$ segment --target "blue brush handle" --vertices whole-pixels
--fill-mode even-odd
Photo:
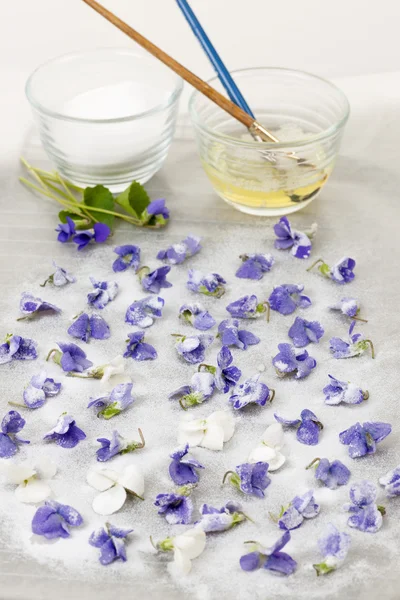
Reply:
[[[256,118],[233,79],[207,35],[198,20],[193,11],[186,0],[176,0],[187,21],[191,28],[211,62],[217,74],[231,101],[241,108],[254,119]]]

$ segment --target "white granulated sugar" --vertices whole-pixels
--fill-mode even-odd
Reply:
[[[340,287],[314,273],[305,272],[310,262],[295,259],[289,253],[273,250],[273,233],[271,228],[215,226],[202,238],[203,251],[182,265],[172,268],[169,277],[174,287],[160,291],[165,301],[164,316],[145,332],[145,340],[157,348],[158,359],[139,363],[127,358],[127,373],[133,378],[135,403],[122,414],[108,421],[97,418],[95,409],[86,409],[90,397],[102,394],[101,382],[66,377],[58,366],[43,361],[57,341],[73,341],[83,348],[95,365],[104,364],[125,351],[127,333],[136,329],[123,322],[127,305],[145,296],[133,271],[114,274],[112,245],[91,247],[78,254],[72,244],[57,248],[56,262],[78,277],[76,283],[60,289],[38,286],[52,271],[51,260],[29,273],[20,272],[1,301],[2,337],[10,331],[38,341],[40,358],[30,362],[15,362],[0,366],[2,382],[1,416],[9,410],[8,401],[21,402],[23,389],[45,363],[48,374],[64,384],[60,394],[35,411],[21,410],[27,422],[22,436],[32,441],[10,460],[14,463],[46,455],[58,463],[58,473],[50,483],[56,500],[74,506],[84,517],[84,526],[71,530],[71,538],[50,543],[31,534],[31,520],[37,507],[16,502],[13,485],[1,484],[0,523],[2,546],[40,569],[41,573],[66,580],[91,582],[95,585],[122,583],[132,590],[148,590],[148,598],[192,598],[196,600],[242,600],[302,598],[309,600],[366,597],[371,581],[390,576],[390,566],[398,549],[399,503],[380,492],[378,500],[388,508],[382,529],[375,535],[349,529],[342,505],[347,501],[349,485],[332,491],[321,486],[305,468],[316,456],[342,460],[351,470],[351,483],[364,478],[374,481],[400,462],[396,375],[398,360],[395,335],[390,336],[390,308],[368,293],[375,280],[353,239],[324,243],[323,227],[318,233],[311,259],[322,256],[329,264],[347,253],[358,260],[354,283]],[[272,406],[248,408],[234,413],[236,425],[234,436],[220,453],[197,447],[191,453],[205,465],[193,497],[196,508],[194,520],[199,519],[198,509],[204,501],[219,508],[229,500],[241,501],[245,511],[252,519],[225,533],[209,535],[204,553],[194,561],[191,575],[181,579],[170,573],[168,556],[155,554],[148,538],[151,534],[156,542],[191,526],[169,526],[153,505],[156,494],[175,489],[168,475],[169,454],[176,446],[178,424],[183,414],[178,402],[168,401],[168,394],[188,382],[197,368],[178,359],[170,333],[195,334],[195,330],[178,319],[178,308],[185,302],[200,301],[218,321],[229,316],[224,307],[244,294],[256,293],[260,302],[267,299],[274,286],[284,283],[303,284],[314,305],[287,317],[271,312],[270,324],[265,319],[241,321],[241,326],[259,335],[261,343],[244,351],[233,349],[234,361],[246,377],[262,372],[259,379],[277,391]],[[95,514],[90,505],[98,492],[86,484],[86,472],[95,465],[96,437],[109,437],[115,428],[125,437],[138,440],[138,427],[142,428],[147,447],[106,463],[118,470],[131,463],[140,467],[145,477],[145,501],[129,497],[120,512],[107,518],[110,523],[135,530],[127,545],[128,562],[102,567],[98,561],[98,550],[88,545],[89,534],[107,520]],[[264,499],[242,496],[228,485],[222,486],[223,474],[246,460],[277,412],[290,419],[297,418],[304,407],[313,410],[324,425],[318,447],[300,445],[293,430],[285,431],[285,465],[273,474]],[[239,568],[239,558],[246,551],[243,542],[252,538],[267,545],[275,542],[282,533],[268,515],[312,487],[321,506],[320,515],[295,530],[285,550],[298,562],[298,570],[287,579],[262,570],[250,574]],[[296,315],[321,322],[326,332],[320,343],[306,348],[319,364],[306,380],[278,379],[270,362],[280,342],[288,342],[287,332]],[[92,340],[87,344],[68,337],[66,331],[73,316],[87,308],[86,295],[91,289],[90,274],[99,280],[117,280],[120,289],[116,299],[100,312],[111,328],[111,338],[103,341]],[[330,356],[328,340],[334,335],[347,336],[348,319],[326,308],[344,296],[354,296],[361,301],[363,316],[371,322],[356,326],[375,342],[376,355],[337,361]],[[181,240],[183,235],[200,233],[195,224],[186,232],[179,220],[164,231],[147,232],[121,227],[114,236],[112,244],[136,243],[142,248],[142,263],[152,268],[162,264],[154,258],[158,250]],[[338,434],[356,422],[370,420],[392,422],[394,432],[378,446],[377,454],[355,460],[349,458],[346,447],[339,443]],[[321,561],[316,542],[329,522],[352,535],[352,546],[344,566],[330,576],[317,578],[311,564]],[[341,380],[349,380],[370,391],[370,399],[359,406],[325,406],[321,389],[328,383],[328,372]],[[54,426],[59,415],[65,411],[74,416],[88,437],[71,451],[42,441],[43,435]],[[226,295],[219,299],[196,296],[186,288],[188,267],[204,273],[217,272],[228,281]],[[243,253],[272,251],[277,263],[259,282],[239,279],[234,275]],[[26,290],[63,308],[63,314],[17,322],[20,293]],[[217,410],[231,410],[227,395],[218,393],[203,405],[187,411],[191,419],[205,417]],[[217,339],[206,352],[206,363],[214,364],[221,345]],[[293,220],[293,226],[300,228],[305,224]],[[376,558],[387,555],[387,563]]]

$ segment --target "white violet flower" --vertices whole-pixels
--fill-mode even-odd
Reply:
[[[7,465],[5,473],[8,483],[17,485],[15,492],[16,497],[20,502],[29,503],[38,503],[43,501],[51,495],[52,491],[47,481],[55,476],[57,469],[56,464],[45,457],[44,457],[33,462],[25,461],[19,464]]]
[[[280,451],[284,445],[284,433],[282,425],[278,422],[267,427],[262,437],[261,442],[257,447],[252,450],[249,456],[249,463],[266,462],[269,464],[269,471],[273,471],[278,469],[285,463],[286,459],[284,455]]]
[[[103,467],[96,467],[89,470],[87,476],[87,483],[92,487],[101,493],[94,498],[92,505],[93,510],[98,514],[103,515],[110,515],[121,509],[125,502],[128,493],[143,500],[144,486],[144,478],[142,472],[134,465],[129,465],[120,472]]]
[[[118,355],[112,360],[107,364],[98,367],[99,373],[101,377],[101,384],[107,384],[111,378],[113,378],[112,382],[114,386],[120,383],[127,383],[131,382],[131,378],[125,374],[125,361],[122,355]]]
[[[187,575],[191,570],[192,565],[191,561],[199,556],[204,550],[206,542],[206,533],[201,529],[196,527],[172,538],[167,538],[158,544],[157,545],[157,549],[164,552],[174,551],[174,567],[178,574],[183,575]]]
[[[235,425],[234,419],[230,412],[222,411],[216,411],[207,418],[203,419],[188,420],[183,418],[179,426],[178,443],[183,444],[188,443],[190,447],[200,446],[214,450],[223,450],[223,444],[231,439],[234,433]]]

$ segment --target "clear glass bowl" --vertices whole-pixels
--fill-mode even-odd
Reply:
[[[158,171],[166,158],[175,128],[179,99],[182,89],[182,80],[160,62],[135,50],[109,48],[62,56],[39,67],[30,77],[26,85],[26,93],[39,126],[40,135],[45,151],[65,178],[82,187],[103,184],[115,192],[123,190],[134,180],[144,183]]]
[[[280,143],[260,143],[253,140],[246,128],[197,91],[192,94],[189,107],[201,160],[205,171],[218,195],[240,211],[261,216],[274,216],[295,212],[308,204],[317,196],[332,172],[339,149],[343,131],[349,115],[349,104],[344,94],[330,82],[308,73],[280,68],[255,68],[236,71],[232,73],[244,96],[254,112],[258,121],[279,139]],[[216,77],[208,82],[222,92],[223,88]]]

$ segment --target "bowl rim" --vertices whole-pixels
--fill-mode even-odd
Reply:
[[[301,139],[289,140],[282,142],[262,142],[264,149],[295,147],[303,146],[317,142],[330,137],[345,125],[350,115],[350,104],[346,95],[339,87],[327,79],[306,71],[281,67],[251,67],[230,71],[231,75],[265,71],[272,72],[281,72],[292,75],[297,75],[305,76],[323,83],[330,87],[340,98],[343,104],[343,116],[335,123],[317,134]],[[196,100],[202,93],[195,89],[190,96],[188,106],[191,119],[193,125],[216,140],[228,142],[238,146],[260,149],[260,142],[256,141],[247,141],[219,132],[203,123],[194,105]],[[206,81],[211,85],[218,80],[218,76],[214,76]]]
[[[93,119],[85,117],[74,117],[46,107],[36,99],[33,93],[32,88],[35,76],[43,69],[51,65],[76,59],[76,58],[105,53],[116,54],[127,54],[137,57],[154,64],[158,62],[151,55],[147,55],[138,50],[120,47],[100,47],[93,49],[62,54],[48,60],[41,64],[31,73],[26,82],[25,87],[25,94],[32,108],[44,115],[60,120],[79,123],[96,124],[114,124],[137,120],[157,113],[173,105],[176,100],[178,100],[183,88],[183,79],[175,74],[175,84],[173,89],[166,100],[147,110],[127,116],[102,119],[97,118]]]

